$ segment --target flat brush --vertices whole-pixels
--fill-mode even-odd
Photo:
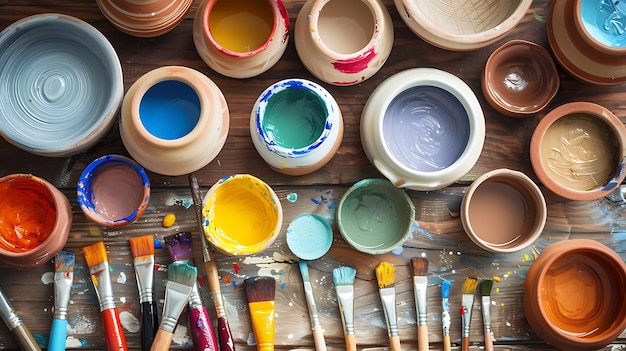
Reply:
[[[442,280],[441,286],[442,304],[442,321],[443,343],[443,351],[451,351],[450,328],[451,320],[449,304],[449,299],[451,284],[448,280]]]
[[[127,345],[126,340],[119,316],[119,312],[116,306],[110,276],[108,259],[104,242],[101,241],[94,244],[84,247],[83,251],[87,264],[88,264],[92,282],[96,290],[103,322],[104,331],[104,335],[108,351],[114,351],[127,350]]]
[[[396,311],[396,295],[394,286],[395,280],[395,267],[390,262],[380,262],[375,269],[381,301],[383,306],[383,310],[386,321],[391,351],[400,351],[401,347],[398,329]]]
[[[134,258],[134,267],[139,293],[140,309],[141,343],[142,351],[146,351],[150,349],[159,325],[159,321],[156,303],[153,296],[155,259],[154,258],[154,239],[151,235],[143,236],[129,239],[131,251]]]
[[[315,346],[316,351],[326,351],[327,348],[324,337],[324,331],[320,323],[314,298],[312,286],[309,277],[309,272],[307,263],[303,260],[299,260],[299,267],[303,281],[305,296],[309,313],[310,320],[312,328]]]
[[[188,307],[192,340],[195,351],[217,351],[218,347],[216,339],[208,313],[203,303],[198,283],[196,281],[189,298]],[[171,258],[175,262],[185,263],[194,266],[193,257],[194,257],[191,232],[181,232],[176,234],[165,236],[164,240]]]
[[[164,351],[169,350],[173,338],[173,334],[181,314],[188,300],[197,279],[197,268],[184,263],[173,263],[168,266],[168,273],[162,317],[159,328],[156,335],[150,350],[153,351]]]
[[[244,279],[244,289],[248,304],[253,330],[257,345],[257,350],[262,351],[274,351],[275,317],[275,297],[276,283],[274,277],[257,276]]]
[[[356,345],[354,319],[354,289],[353,285],[356,275],[356,271],[353,267],[342,266],[333,269],[333,281],[335,286],[340,313],[343,327],[346,346],[346,351],[356,351],[357,349]]]
[[[490,312],[490,295],[493,283],[493,281],[489,279],[483,280],[480,284],[480,288],[482,307],[482,311],[484,326],[485,350],[488,351],[493,351],[493,340],[491,331]]]
[[[202,239],[201,241],[204,264],[208,282],[212,295],[218,321],[218,335],[220,351],[235,351],[234,341],[225,310],[223,297],[221,293],[219,279],[219,275],[216,263],[212,260],[208,242],[204,230],[202,210],[202,200],[197,179],[193,173],[190,173],[189,179],[199,232]]]
[[[70,294],[72,285],[75,260],[75,253],[67,251],[61,251],[55,255],[54,264],[55,268],[54,281],[54,288],[55,292],[54,297],[54,311],[49,338],[48,351],[61,351],[65,350],[68,320],[67,322]]]
[[[24,325],[22,320],[13,307],[8,298],[1,288],[0,291],[0,316],[9,329],[14,335],[22,351],[41,351],[41,349],[28,328]]]
[[[460,309],[462,320],[462,351],[468,351],[469,349],[470,323],[471,321],[471,314],[473,306],[475,292],[477,285],[477,278],[467,278],[464,282],[462,288],[462,305]]]
[[[413,278],[414,292],[418,326],[418,351],[425,351],[429,349],[427,318],[427,312],[426,308],[427,304],[427,288],[428,284],[427,280],[428,264],[428,259],[421,257],[415,257],[410,260],[411,271]]]

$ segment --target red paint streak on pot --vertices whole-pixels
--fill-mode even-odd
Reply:
[[[352,58],[342,60],[338,60],[332,63],[334,69],[343,73],[350,74],[355,74],[360,72],[366,69],[370,63],[377,55],[373,47],[359,55]]]

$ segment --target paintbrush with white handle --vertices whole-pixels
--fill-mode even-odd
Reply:
[[[386,321],[391,351],[400,351],[401,349],[400,339],[398,329],[396,311],[396,295],[394,286],[395,280],[395,267],[390,262],[381,262],[375,269],[384,314]]]

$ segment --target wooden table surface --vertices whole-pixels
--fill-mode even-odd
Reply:
[[[82,18],[104,33],[118,52],[123,68],[125,90],[144,73],[163,65],[185,65],[199,70],[215,81],[227,98],[232,122],[225,146],[217,158],[197,173],[203,193],[221,177],[248,172],[269,183],[279,196],[284,212],[283,228],[276,242],[263,252],[246,258],[216,254],[227,311],[238,351],[255,349],[242,281],[252,275],[271,275],[277,279],[276,347],[280,349],[313,349],[313,341],[297,261],[286,245],[284,232],[292,219],[301,213],[318,213],[331,221],[335,233],[330,253],[311,263],[311,277],[329,349],[344,350],[342,330],[332,279],[332,268],[345,264],[357,268],[355,308],[358,349],[382,349],[389,345],[374,272],[375,265],[384,260],[396,265],[397,306],[402,349],[415,350],[417,331],[414,300],[408,263],[411,257],[424,255],[429,259],[428,320],[431,349],[441,349],[440,278],[451,280],[452,340],[459,347],[461,322],[458,312],[462,283],[468,275],[481,278],[502,277],[492,292],[492,324],[497,350],[551,350],[528,326],[522,305],[524,277],[539,251],[556,241],[577,238],[591,238],[604,243],[626,258],[626,226],[623,197],[617,196],[590,202],[567,201],[542,188],[548,203],[547,227],[533,247],[513,254],[494,254],[478,248],[465,235],[457,211],[467,185],[476,177],[495,168],[519,169],[536,181],[529,159],[529,142],[533,129],[544,114],[525,119],[507,118],[493,111],[480,91],[480,72],[489,54],[502,43],[515,38],[531,40],[548,48],[545,23],[550,1],[536,0],[518,26],[500,41],[485,48],[468,52],[450,52],[431,46],[412,33],[401,20],[391,0],[384,2],[393,19],[395,34],[394,47],[386,64],[376,75],[361,84],[345,88],[323,84],[339,102],[346,126],[342,145],[330,163],[313,174],[296,177],[282,175],[268,168],[254,148],[248,128],[250,112],[258,95],[273,82],[294,77],[314,80],[297,57],[292,36],[284,56],[270,71],[246,81],[223,77],[207,67],[197,54],[192,39],[192,24],[198,0],[182,23],[171,32],[158,38],[140,39],[119,32],[103,17],[94,0],[40,0],[36,1],[2,0],[0,4],[0,30],[22,17],[54,11]],[[484,148],[475,167],[457,183],[441,190],[428,192],[407,191],[416,206],[416,217],[412,235],[399,253],[373,256],[356,252],[343,241],[334,222],[336,206],[345,190],[360,179],[382,177],[366,158],[359,138],[360,114],[373,89],[392,74],[414,67],[434,67],[453,73],[465,81],[475,92],[485,113],[487,131]],[[109,134],[92,149],[70,158],[46,158],[24,152],[5,141],[0,141],[0,175],[28,172],[46,179],[64,191],[73,207],[73,226],[65,249],[77,251],[77,262],[69,314],[68,348],[103,350],[104,342],[97,300],[81,247],[104,239],[108,251],[114,290],[130,349],[140,348],[138,296],[128,238],[151,233],[158,239],[180,231],[194,232],[197,263],[201,263],[200,245],[187,177],[170,177],[149,173],[153,194],[145,214],[135,224],[121,229],[106,229],[87,220],[77,205],[75,191],[77,180],[84,167],[98,156],[111,153],[127,154],[116,124]],[[0,268],[0,284],[24,321],[43,346],[47,344],[53,304],[52,263],[40,268],[20,271],[10,268]],[[626,118],[626,86],[598,87],[583,85],[560,69],[561,88],[547,110],[570,101],[592,101],[610,109],[625,122]],[[479,304],[475,302],[471,327],[472,349],[482,348],[483,334]],[[193,349],[187,331],[187,316],[183,314],[172,344],[173,349]],[[0,324],[0,349],[14,349],[18,346],[7,328]],[[304,0],[284,0],[292,27]],[[156,296],[162,308],[164,272],[157,271]],[[211,316],[215,318],[209,287],[203,283],[200,287]],[[174,226],[166,229],[161,224],[162,216],[174,212],[178,218]],[[165,249],[156,249],[157,264],[166,265],[171,261]],[[626,349],[625,333],[605,350]]]

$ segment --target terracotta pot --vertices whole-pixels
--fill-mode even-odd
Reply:
[[[294,35],[295,44],[298,55],[307,70],[317,78],[329,84],[346,86],[360,83],[374,75],[384,64],[391,53],[394,37],[394,30],[390,15],[381,0],[308,0],[301,9],[296,20]]]
[[[268,70],[276,64],[282,56],[288,43],[290,24],[288,14],[281,0],[244,0],[236,2],[229,0],[203,0],[196,13],[193,26],[193,37],[196,50],[205,63],[213,70],[225,76],[233,78],[248,78],[256,76]]]
[[[66,244],[72,223],[72,210],[66,196],[46,180],[29,174],[13,174],[0,178],[0,265],[10,266],[18,268],[29,268],[44,264],[52,259]],[[16,228],[20,228],[20,234],[16,236]]]
[[[129,89],[123,101],[120,122],[120,134],[125,147],[134,160],[151,171],[165,175],[184,175],[204,167],[216,157],[225,143],[229,128],[229,110],[224,96],[216,84],[200,72],[187,67],[175,66],[165,66],[151,71],[139,78]]]
[[[626,157],[626,129],[618,117],[603,106],[587,102],[574,102],[562,105],[549,112],[539,123],[534,130],[530,144],[530,158],[532,166],[539,180],[549,189],[558,195],[571,200],[596,200],[609,194],[620,184],[626,175],[624,168]]]
[[[118,29],[130,35],[141,37],[154,37],[162,35],[174,29],[184,18],[193,3],[193,0],[182,0],[178,1],[166,0],[96,0],[101,11],[110,22]]]
[[[574,239],[555,243],[544,249],[529,270],[524,282],[524,309],[527,320],[535,332],[546,341],[563,350],[580,351],[601,349],[616,339],[623,331],[626,326],[626,266],[622,258],[608,247],[590,239]]]

